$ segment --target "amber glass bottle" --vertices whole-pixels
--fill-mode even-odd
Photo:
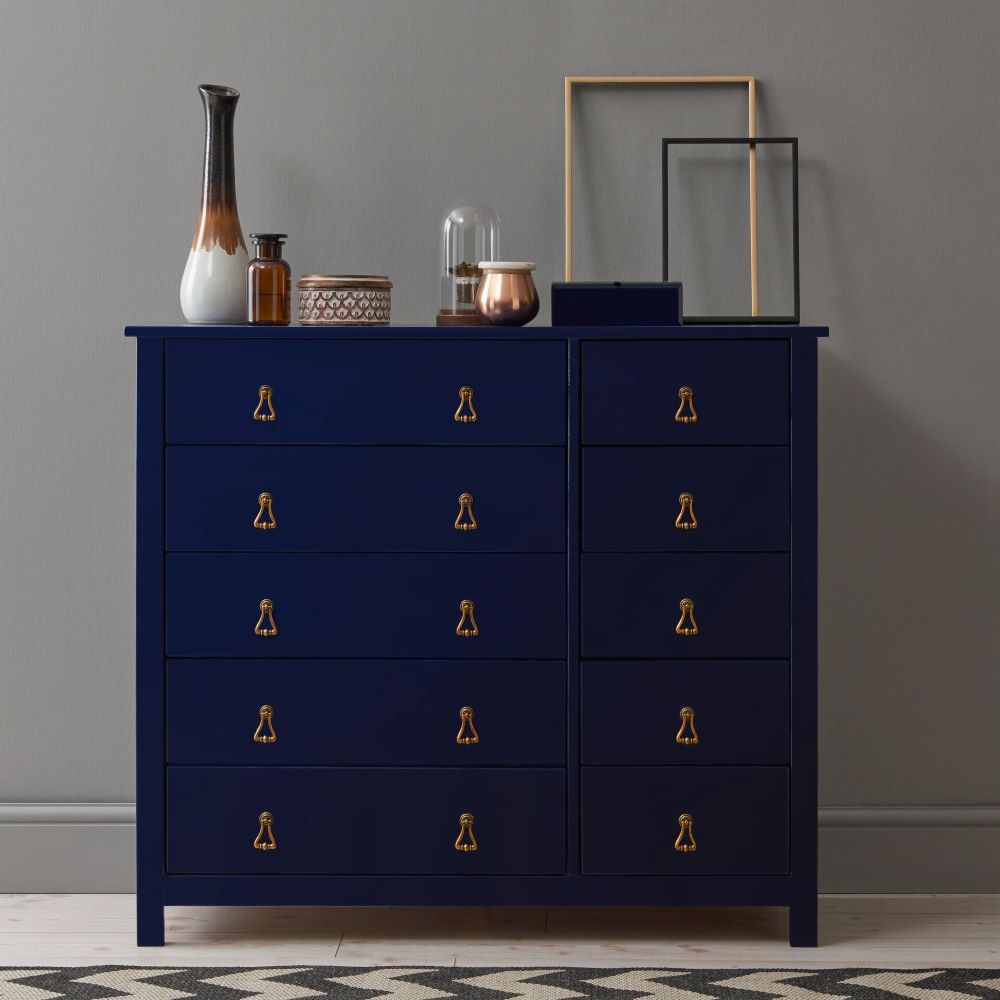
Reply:
[[[255,249],[255,257],[249,262],[247,274],[247,299],[248,321],[253,325],[288,325],[291,321],[291,268],[282,257],[282,247],[287,234],[250,233]]]

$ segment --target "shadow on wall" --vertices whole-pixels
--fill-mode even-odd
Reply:
[[[982,535],[993,519],[998,486],[995,474],[959,457],[934,419],[939,399],[908,414],[892,404],[885,387],[820,343],[820,759],[821,801],[825,804],[976,804],[975,774],[967,779],[960,761],[1000,752],[993,708],[1000,694],[995,666],[998,629],[994,605],[997,574],[996,546]]]
[[[981,804],[983,778],[963,763],[1000,757],[1000,732],[989,708],[1000,700],[1000,677],[994,667],[1000,643],[1000,621],[993,608],[1000,569],[997,504],[1000,487],[989,434],[983,430],[977,396],[988,391],[990,379],[949,344],[940,321],[952,308],[926,283],[924,270],[893,264],[877,268],[883,233],[897,231],[906,206],[878,196],[859,166],[843,159],[838,167],[806,157],[801,162],[804,300],[810,287],[835,289],[831,340],[820,344],[820,798],[824,804]],[[824,265],[832,274],[815,274]]]
[[[804,301],[808,298],[807,290],[819,283],[809,281],[812,262],[820,260],[828,261],[834,278],[828,284],[840,291],[835,300],[836,313],[842,324],[836,331],[831,330],[831,336],[849,337],[852,331],[866,331],[866,324],[858,309],[858,303],[864,300],[857,290],[863,282],[857,271],[857,254],[851,252],[850,243],[844,232],[843,209],[837,200],[835,183],[828,162],[802,155],[800,150],[800,234],[801,280]],[[851,210],[854,215],[865,214],[874,221],[879,207],[874,204],[858,204],[863,188],[860,184],[850,185],[853,201]]]

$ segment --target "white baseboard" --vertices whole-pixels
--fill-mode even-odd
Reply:
[[[843,806],[820,808],[820,889],[828,892],[1000,893],[1000,806]]]
[[[0,827],[11,825],[84,825],[113,826],[123,825],[135,827],[135,803],[65,802],[45,803],[0,803]]]
[[[1000,806],[829,806],[820,808],[820,889],[826,892],[942,892],[975,893],[1000,892]],[[135,808],[132,803],[0,803],[0,892],[130,892],[134,890]]]
[[[954,828],[1000,827],[1000,806],[821,806],[819,810],[820,829],[871,828]]]
[[[135,885],[135,806],[131,803],[0,803],[0,892],[133,892]]]

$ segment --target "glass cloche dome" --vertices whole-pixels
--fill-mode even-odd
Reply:
[[[443,222],[442,243],[441,307],[437,317],[437,325],[474,325],[482,323],[475,309],[475,299],[482,273],[479,267],[479,262],[497,260],[499,253],[499,217],[488,205],[461,205],[450,209]]]

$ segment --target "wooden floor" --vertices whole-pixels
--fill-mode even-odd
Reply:
[[[787,947],[785,911],[760,909],[669,910],[665,909],[290,909],[170,908],[167,912],[167,947],[138,949],[134,945],[134,898],[129,895],[15,895],[0,895],[0,966],[49,966],[109,964],[180,966],[255,965],[533,966],[552,968],[567,966],[711,967],[754,966],[805,968],[832,967],[1000,967],[1000,896],[826,896],[821,901],[821,948],[814,950]]]

